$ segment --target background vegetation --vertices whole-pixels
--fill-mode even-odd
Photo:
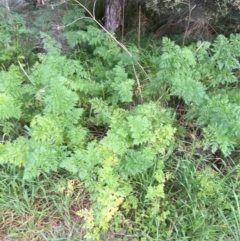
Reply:
[[[238,32],[238,1],[130,1],[125,4],[122,25],[116,33],[104,31],[104,1],[74,1],[62,2],[46,1],[44,5],[27,2],[2,0],[0,11],[0,172],[0,240],[157,240],[194,240],[198,241],[213,240],[240,240],[239,172],[240,116],[239,78],[240,36]]]

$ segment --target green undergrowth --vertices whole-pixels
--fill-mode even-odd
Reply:
[[[63,171],[58,173],[51,173],[51,175],[41,175],[40,177],[30,181],[23,180],[23,171],[10,164],[0,166],[0,179],[1,183],[0,192],[0,240],[72,240],[78,240],[81,233],[82,220],[75,214],[78,210],[89,205],[89,201],[87,197],[84,193],[84,186],[76,176],[71,176],[67,173]]]
[[[11,15],[0,23],[1,30],[0,39],[1,62],[0,81],[0,166],[1,176],[0,202],[1,222],[0,237],[16,240],[197,240],[238,240],[240,216],[239,205],[239,170],[240,118],[239,77],[240,35],[231,35],[228,39],[221,34],[212,42],[196,42],[182,48],[167,38],[163,38],[160,45],[147,39],[142,39],[141,48],[136,43],[127,41],[123,47],[110,33],[105,33],[90,19],[85,17],[82,9],[72,8],[63,16],[61,26],[64,26],[56,39],[48,32],[39,32],[42,48],[40,52],[22,50],[28,45],[18,45],[34,38],[35,32],[25,26],[24,18],[19,15],[17,20]],[[10,32],[12,21],[22,28]],[[5,32],[9,36],[7,44],[3,37]],[[145,41],[153,45],[144,46]],[[74,21],[77,15],[80,21]]]

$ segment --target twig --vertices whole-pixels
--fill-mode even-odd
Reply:
[[[141,85],[137,74],[136,71],[134,64],[133,66],[132,64],[134,72],[136,79],[138,87],[138,88],[140,95],[141,103],[143,103],[143,98],[141,89]]]
[[[191,8],[191,4],[190,0],[189,1],[188,5],[189,7],[188,21],[187,25],[184,35],[182,46],[183,45],[184,47],[185,43],[186,35],[188,31],[190,23],[191,15],[191,14],[193,10],[194,8],[195,10],[196,4]]]
[[[5,137],[6,135],[11,143],[11,136],[8,134],[4,133],[2,137],[2,140],[0,142],[3,143],[5,142]]]
[[[138,30],[138,49],[140,53],[140,45],[141,31],[141,6],[139,6],[139,15]]]
[[[78,18],[72,22],[66,25],[61,26],[58,28],[63,29],[69,26],[82,19],[92,19],[88,17],[81,17],[79,18]]]
[[[114,40],[129,56],[133,57],[133,56],[126,47],[113,36],[101,23],[99,23],[89,10],[81,3],[77,0],[73,0],[76,2],[89,14],[96,24],[104,30],[110,38]],[[149,81],[151,81],[151,80],[146,72],[142,66],[138,61],[137,64],[140,69],[141,69]]]
[[[122,31],[121,42],[123,43],[124,42],[124,38],[125,26],[125,0],[123,0],[122,3]]]
[[[204,44],[204,42],[202,43],[201,44],[194,53],[194,54],[198,52],[202,47]]]
[[[152,240],[150,236],[149,238],[149,235],[146,234],[132,235],[124,233],[117,232],[113,234],[115,235],[113,236],[118,237],[116,236],[123,237],[129,239],[138,238],[138,239],[142,237],[143,237],[149,240]]]
[[[131,235],[123,233],[114,233],[114,236],[119,236],[127,238],[139,238],[143,236],[139,235]]]
[[[62,4],[67,3],[68,0],[61,0],[61,1],[55,4],[46,4],[49,6],[53,9],[55,9],[53,8]]]
[[[25,75],[32,84],[33,85],[35,85],[33,82],[24,69],[21,63],[18,61],[18,63],[21,69]]]
[[[95,20],[95,9],[97,0],[95,0],[93,6],[93,14]]]

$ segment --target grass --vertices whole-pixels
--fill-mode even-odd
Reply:
[[[81,227],[82,221],[75,213],[78,210],[89,205],[87,197],[83,194],[84,192],[83,184],[74,177],[72,177],[65,173],[58,174],[54,173],[50,176],[42,174],[40,177],[33,181],[26,182],[22,178],[22,171],[10,165],[5,165],[0,167],[0,214],[0,240],[17,240],[21,241],[40,240],[78,240],[83,235]]]
[[[218,160],[212,154],[202,150],[202,143],[197,143],[198,135],[190,132],[190,128],[187,133],[183,130],[177,133],[180,137],[175,146],[166,155],[164,161],[165,167],[164,172],[166,181],[165,186],[165,198],[149,201],[145,198],[148,189],[155,181],[156,168],[149,169],[146,173],[133,176],[131,180],[134,195],[129,203],[129,210],[121,216],[113,218],[106,235],[101,240],[143,241],[147,240],[156,241],[229,241],[233,240],[240,241],[240,188],[239,155],[230,161],[224,159],[222,170],[212,162]],[[23,170],[10,164],[0,165],[0,241],[52,241],[63,240],[76,241],[83,240],[86,232],[83,228],[84,220],[76,214],[79,210],[91,207],[90,195],[84,190],[84,184],[77,177],[63,170],[49,174],[42,173],[39,177],[29,181],[23,180]],[[141,45],[145,47],[139,49],[143,64],[147,72],[153,79],[159,67],[154,56],[158,56],[158,44],[150,37],[141,39]],[[167,105],[170,97],[166,86],[157,84],[155,100]],[[131,48],[131,42],[138,42],[137,36],[126,36],[126,41]],[[191,127],[191,123],[186,123],[185,127]],[[187,139],[188,135],[189,143],[182,141]],[[143,238],[136,238],[140,234]],[[161,98],[158,97],[161,90]],[[179,105],[174,103],[174,107]]]
[[[142,220],[150,240],[154,241],[169,240],[183,241],[184,240],[204,241],[221,240],[223,241],[240,240],[239,227],[240,223],[239,178],[238,165],[234,168],[228,169],[225,173],[213,169],[203,157],[195,160],[185,157],[180,158],[173,155],[166,162],[165,173],[171,173],[171,177],[168,180],[165,186],[166,198],[163,205],[167,214],[166,222],[164,226],[157,219],[151,221],[151,227],[147,227],[148,224]],[[84,231],[82,227],[83,220],[75,213],[83,208],[89,208],[91,204],[88,197],[84,191],[84,185],[75,177],[66,172],[54,173],[50,175],[41,174],[39,178],[31,181],[23,181],[23,171],[9,164],[0,166],[0,240],[17,241],[31,241],[35,240],[39,241],[76,240],[84,240]],[[141,188],[146,181],[139,178],[136,184]],[[151,238],[151,233],[147,231],[151,229],[156,231],[155,238]],[[116,240],[113,235],[108,234],[109,240]],[[118,240],[132,240],[125,237],[118,237]],[[134,227],[131,233],[135,234]],[[137,218],[141,214],[135,214]],[[138,212],[144,213],[143,209]],[[143,182],[142,186],[139,182]],[[139,192],[146,190],[139,190]]]
[[[197,159],[188,155],[172,158],[167,167],[168,171],[172,173],[173,177],[166,183],[165,191],[167,194],[169,215],[168,218],[168,240],[197,240],[201,241],[220,240],[228,241],[233,240],[240,240],[239,232],[240,216],[239,193],[237,192],[240,182],[237,164],[235,167],[226,166],[223,171],[215,169],[210,164],[207,156],[202,156]],[[158,240],[164,240],[163,238]]]
[[[231,185],[228,186],[228,189],[229,197],[231,197],[231,201],[227,210],[221,209],[219,208],[218,210],[224,226],[225,226],[225,234],[226,236],[232,238],[228,240],[240,240],[240,196],[239,191],[240,183],[238,177],[239,179],[239,173],[237,172],[233,172],[235,178],[232,180]],[[238,169],[238,167],[233,170],[234,171]]]

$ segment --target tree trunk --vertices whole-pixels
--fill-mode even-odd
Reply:
[[[105,27],[108,31],[113,30],[111,31],[116,31],[120,24],[121,24],[122,10],[122,0],[106,0],[105,17]]]

